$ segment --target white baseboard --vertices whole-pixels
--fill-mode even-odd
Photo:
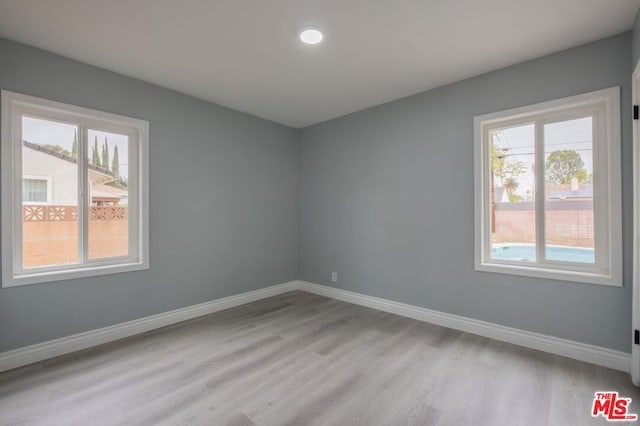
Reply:
[[[610,349],[546,335],[514,328],[406,304],[316,284],[300,281],[297,285],[298,289],[308,292],[379,310],[414,319],[518,345],[610,368],[629,373],[631,364],[631,354]]]
[[[296,281],[290,282],[215,300],[170,311],[106,327],[48,341],[5,352],[0,354],[0,372],[74,352],[167,326],[276,295],[297,289],[300,283]]]
[[[631,354],[591,345],[518,329],[420,307],[302,281],[292,281],[286,283],[199,304],[57,339],[5,352],[0,354],[0,372],[12,369],[146,332],[294,290],[300,290],[442,326],[586,362],[626,372],[630,371]]]

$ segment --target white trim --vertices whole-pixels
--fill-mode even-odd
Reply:
[[[272,286],[261,289],[182,308],[102,328],[12,350],[0,354],[0,372],[9,370],[37,362],[118,340],[178,323],[280,294],[297,289],[299,284],[295,281]]]
[[[475,218],[474,264],[477,271],[508,274],[575,282],[622,287],[621,179],[620,105],[620,87],[613,87],[588,93],[474,117],[474,172],[475,188],[474,192]],[[488,176],[489,153],[486,132],[489,127],[513,125],[529,120],[538,125],[566,112],[590,114],[594,117],[594,131],[600,134],[594,138],[594,171],[606,168],[606,173],[601,173],[594,187],[594,216],[596,232],[595,241],[596,264],[592,266],[566,262],[545,261],[525,262],[490,259],[490,237],[486,235],[490,227],[490,208]],[[539,206],[536,210],[537,247],[540,253],[540,244],[544,244],[544,223]],[[541,137],[536,136],[536,152],[540,152]],[[543,194],[539,189],[536,193],[538,204]],[[544,178],[539,173],[538,181]],[[600,127],[600,120],[605,127]]]
[[[109,274],[149,269],[149,200],[148,196],[149,123],[146,121],[2,90],[2,194],[2,287],[8,287]],[[78,128],[79,144],[79,158],[88,158],[84,153],[87,146],[87,128],[129,135],[129,244],[127,256],[96,259],[89,259],[87,246],[88,232],[87,196],[81,196],[88,192],[87,161],[79,161],[79,194],[78,213],[79,235],[78,248],[81,260],[76,264],[55,265],[33,268],[22,268],[22,208],[21,149],[21,125],[18,119],[22,114],[38,116],[75,124]]]
[[[12,137],[10,130],[10,126],[4,125],[13,118],[13,113],[9,97],[5,95],[5,91],[2,91],[0,98],[1,105],[0,110],[1,114],[0,125],[1,135],[0,144],[2,167],[0,167],[0,184],[2,185],[0,194],[1,206],[1,216],[2,224],[0,233],[2,248],[2,287],[5,282],[5,277],[13,275],[13,237],[13,230],[9,236],[3,233],[13,229],[13,210],[12,208],[14,196],[14,185],[7,185],[7,182],[12,182],[13,178],[13,168],[4,166],[6,158],[13,159],[13,143],[4,143],[4,141],[11,141]]]
[[[630,354],[606,348],[505,326],[470,318],[388,300],[321,285],[300,281],[297,287],[301,290],[323,296],[422,321],[482,336],[501,341],[558,355],[626,372],[630,370]]]
[[[33,268],[34,271],[24,275],[16,275],[10,278],[5,276],[3,279],[2,287],[6,288],[25,285],[45,283],[104,275],[137,271],[149,269],[148,263],[138,262],[125,262],[117,259],[115,264],[108,264],[96,266],[84,266],[78,265],[77,269],[66,268],[58,270],[48,270],[41,273],[36,272],[36,268]]]
[[[292,281],[286,283],[182,308],[122,323],[0,353],[0,372],[16,368],[150,331],[287,292],[299,290],[398,315],[534,349],[626,372],[630,371],[630,354],[619,351],[509,327],[420,307],[302,281]]]
[[[631,372],[632,380],[635,385],[640,386],[640,346],[634,343],[634,330],[640,330],[640,150],[638,145],[640,142],[640,122],[632,118],[633,142],[633,255],[633,281],[632,304],[632,328],[630,337],[632,349]],[[632,105],[637,105],[640,101],[640,60],[636,65],[632,78]]]

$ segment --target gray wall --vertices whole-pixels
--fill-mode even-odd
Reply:
[[[339,288],[625,351],[630,351],[631,275],[631,122],[623,107],[623,163],[624,289],[475,272],[473,268],[473,116],[612,86],[622,86],[622,106],[629,105],[632,42],[634,62],[640,55],[640,31],[627,33],[504,69],[297,131],[187,96],[0,38],[0,88],[149,120],[150,129],[151,270],[5,289],[0,289],[0,352],[27,345],[299,278],[330,286],[330,272],[339,272]]]
[[[296,279],[297,214],[296,210],[298,146],[295,130],[52,54],[0,38],[0,88],[147,120],[150,124],[150,270],[145,271],[4,289],[0,289],[0,352],[26,345]]]
[[[460,82],[303,129],[300,136],[299,277],[304,280],[329,285],[331,271],[339,272],[339,288],[532,331],[630,352],[632,253],[632,180],[630,104],[631,32],[613,37]],[[622,103],[624,270],[624,289],[479,272],[474,272],[473,133],[473,116],[604,88],[621,85]]]
[[[634,24],[632,30],[632,71],[640,59],[640,9],[635,17]]]

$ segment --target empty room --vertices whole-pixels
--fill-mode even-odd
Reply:
[[[0,0],[0,425],[364,425],[559,425],[639,424],[640,405],[640,0],[425,0],[421,1],[193,0]]]

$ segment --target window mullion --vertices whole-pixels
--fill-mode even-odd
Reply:
[[[78,216],[79,250],[79,255],[82,264],[86,263],[88,259],[88,228],[89,206],[90,190],[88,182],[88,128],[82,125],[81,130],[82,137],[81,148],[78,156],[79,176],[79,182],[78,186],[79,190]]]
[[[543,126],[539,120],[535,124],[535,168],[534,172],[535,184],[535,218],[536,240],[536,263],[542,263],[545,259],[545,225],[544,221],[545,215],[545,191],[544,189],[545,177],[544,156],[545,158],[544,141]]]

